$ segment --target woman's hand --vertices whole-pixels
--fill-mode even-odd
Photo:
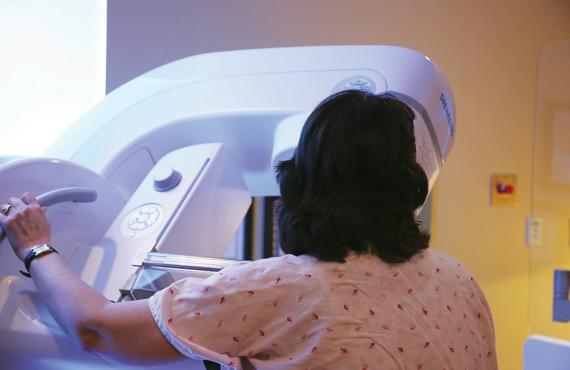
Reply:
[[[55,252],[33,261],[30,267],[30,272],[41,298],[58,324],[85,349],[123,363],[154,364],[187,359],[173,347],[162,334],[154,320],[147,301],[112,303],[106,298],[73,274],[66,265],[62,257]],[[10,198],[8,202],[0,206],[0,224],[19,258],[24,260],[31,247],[40,244],[50,244],[51,240],[50,226],[45,216],[44,211],[32,194],[26,193],[19,198]]]
[[[20,260],[24,260],[27,254],[32,247],[39,244],[51,244],[51,229],[43,210],[34,196],[30,193],[24,193],[20,198],[12,197],[7,204],[11,205],[6,213],[0,212],[0,225],[4,231],[14,251]]]

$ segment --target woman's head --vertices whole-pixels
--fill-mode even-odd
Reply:
[[[294,254],[309,254],[326,261],[342,261],[350,251],[361,253],[373,252],[386,262],[396,263],[404,262],[420,250],[428,247],[429,236],[420,231],[414,215],[415,210],[423,204],[427,195],[428,183],[425,173],[417,163],[413,122],[415,114],[408,106],[388,95],[375,95],[362,91],[350,90],[333,95],[322,102],[309,116],[304,126],[298,146],[292,159],[280,163],[277,168],[277,176],[282,198],[278,208],[278,217],[281,245],[284,251]]]

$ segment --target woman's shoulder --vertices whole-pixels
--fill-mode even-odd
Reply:
[[[306,255],[295,256],[290,254],[280,256],[260,259],[253,261],[246,261],[229,266],[219,272],[222,275],[235,277],[236,275],[247,276],[248,280],[279,278],[283,279],[284,276],[303,276],[310,271],[314,271],[315,265],[319,263],[316,258]]]
[[[446,253],[429,249],[431,250],[425,250],[412,258],[410,262],[419,266],[425,269],[430,269],[437,273],[439,276],[447,275],[452,276],[456,279],[462,281],[467,281],[465,280],[473,281],[473,276],[466,266],[457,258]]]
[[[453,265],[460,267],[461,265],[460,261],[456,258],[446,253],[432,249],[423,250],[414,256],[411,260],[424,260],[425,262],[434,263]]]

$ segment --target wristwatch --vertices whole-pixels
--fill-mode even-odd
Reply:
[[[21,271],[20,269],[20,273],[24,276],[31,278],[31,273],[30,275],[29,269],[31,262],[36,258],[47,254],[54,253],[52,252],[59,253],[54,248],[47,244],[41,244],[33,247],[28,253],[25,258],[24,263],[27,272]]]

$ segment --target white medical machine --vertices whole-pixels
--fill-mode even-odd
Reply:
[[[530,335],[524,343],[523,352],[523,370],[567,370],[570,366],[570,342],[540,335]]]
[[[348,89],[361,89],[376,93],[389,93],[408,104],[416,113],[415,126],[419,161],[425,170],[432,186],[454,140],[455,116],[453,97],[445,77],[427,57],[413,50],[391,46],[319,46],[219,52],[186,58],[155,69],[127,83],[113,92],[80,119],[40,158],[17,159],[0,164],[0,200],[28,191],[38,194],[49,192],[43,199],[51,205],[47,209],[55,246],[74,272],[111,300],[144,298],[182,276],[204,276],[234,262],[226,258],[239,257],[231,241],[249,207],[252,196],[278,196],[279,192],[274,176],[274,167],[280,159],[291,158],[306,117],[319,102],[333,93]],[[66,338],[40,301],[32,281],[18,274],[22,266],[5,239],[0,246],[0,369],[110,369],[116,367],[92,355],[84,353]],[[159,368],[202,368],[202,362],[190,360],[184,364]]]

